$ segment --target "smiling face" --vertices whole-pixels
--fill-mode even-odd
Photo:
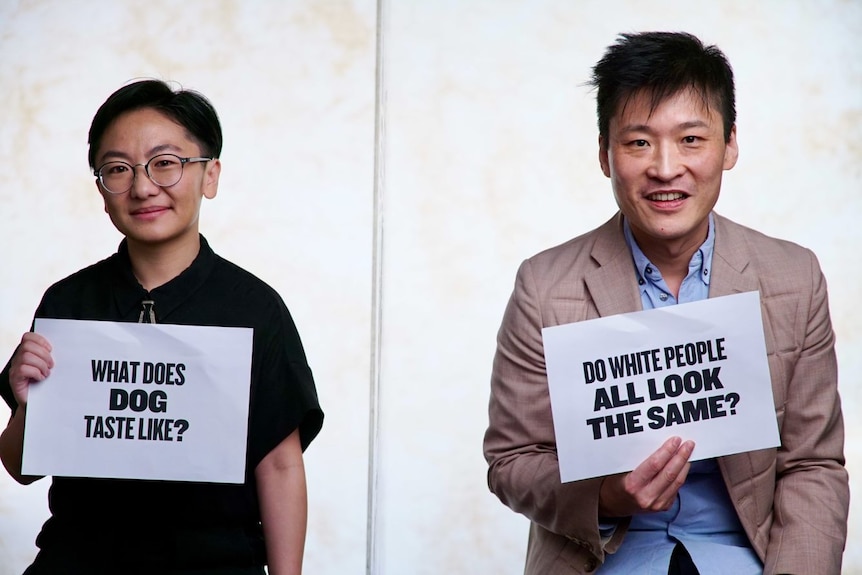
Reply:
[[[706,106],[699,94],[686,89],[666,98],[653,110],[649,93],[637,93],[610,118],[607,142],[600,138],[599,160],[604,174],[610,178],[617,203],[626,218],[639,245],[646,254],[661,252],[670,255],[692,254],[706,240],[708,229],[708,216],[718,199],[723,171],[733,168],[737,160],[736,130],[734,125],[729,138],[725,142],[721,115],[714,105]]]
[[[113,120],[103,135],[96,157],[96,166],[101,166],[107,162],[119,160],[135,166],[136,176],[130,191],[120,194],[109,194],[96,184],[104,200],[105,209],[114,225],[127,239],[130,250],[161,247],[172,250],[198,245],[198,220],[202,198],[214,198],[217,192],[220,164],[218,160],[185,164],[180,181],[169,187],[158,186],[147,177],[143,166],[154,156],[165,153],[186,157],[202,156],[201,149],[184,128],[163,114],[150,107],[124,113]]]

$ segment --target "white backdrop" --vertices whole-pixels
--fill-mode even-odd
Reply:
[[[855,493],[862,461],[862,434],[856,416],[862,404],[862,316],[857,305],[862,277],[854,251],[862,239],[862,1],[725,0],[721,3],[541,0],[313,0],[0,0],[0,347],[3,362],[10,355],[47,285],[113,252],[120,238],[103,212],[86,163],[86,134],[92,114],[110,92],[134,77],[174,80],[211,97],[226,131],[220,194],[202,210],[202,229],[216,251],[265,279],[281,293],[294,315],[308,353],[327,418],[322,433],[306,454],[310,503],[307,574],[514,574],[522,572],[527,523],[488,494],[481,452],[495,334],[520,260],[600,224],[616,209],[597,160],[594,96],[585,86],[591,67],[618,32],[652,29],[687,30],[724,49],[736,71],[740,162],[727,174],[718,210],[727,217],[815,249],[829,280],[847,428],[847,459]],[[34,538],[46,516],[46,481],[22,488],[3,475],[0,481],[0,575],[19,574],[35,554]],[[862,573],[862,523],[854,500],[844,573]]]

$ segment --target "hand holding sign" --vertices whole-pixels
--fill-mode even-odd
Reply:
[[[694,448],[694,443],[690,441],[683,442],[679,437],[672,437],[630,473],[607,476],[602,482],[599,500],[599,513],[601,517],[608,518],[626,517],[639,513],[667,511],[675,501],[676,495],[685,481],[690,467],[689,459]]]
[[[19,405],[26,405],[31,384],[44,380],[49,375],[54,362],[51,352],[52,348],[47,339],[39,334],[31,332],[25,333],[10,362],[9,381],[14,396]]]

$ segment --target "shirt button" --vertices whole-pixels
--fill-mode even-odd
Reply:
[[[665,293],[661,293],[659,297],[659,298],[661,301],[665,301],[668,299],[668,295]]]
[[[643,285],[645,284],[645,280],[643,278],[639,278],[639,285]]]
[[[585,562],[584,566],[584,570],[587,572],[591,572],[595,570],[597,566],[597,561],[593,558],[591,558]]]
[[[709,272],[708,269],[704,269],[703,274],[705,276],[707,276]]]
[[[648,274],[652,274],[653,272],[652,268],[649,266],[648,265],[645,269],[645,272]]]

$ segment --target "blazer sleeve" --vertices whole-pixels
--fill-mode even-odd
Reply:
[[[521,266],[497,336],[497,346],[492,369],[489,426],[484,437],[484,454],[489,465],[488,480],[490,489],[507,506],[549,531],[565,537],[602,560],[605,551],[614,552],[619,545],[627,527],[627,520],[620,524],[609,541],[602,542],[598,522],[598,503],[601,478],[561,484],[542,341],[542,310],[531,263],[528,259]]]
[[[776,458],[776,478],[773,517],[765,563],[765,573],[812,573],[839,574],[847,530],[849,499],[848,475],[845,469],[843,452],[844,432],[841,407],[837,386],[837,367],[833,333],[828,307],[826,283],[814,254],[807,250],[811,288],[800,299],[794,320],[798,326],[794,349],[778,350],[786,359],[779,362],[786,382],[783,405],[777,406],[782,439]]]

